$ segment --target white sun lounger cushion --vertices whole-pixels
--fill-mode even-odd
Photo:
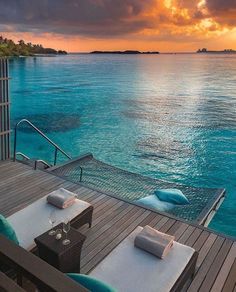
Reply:
[[[27,250],[31,250],[35,245],[34,238],[35,238],[50,229],[52,228],[49,222],[49,218],[52,210],[56,210],[56,225],[62,222],[66,219],[72,220],[90,206],[92,205],[82,200],[75,199],[75,203],[71,206],[65,209],[59,209],[48,203],[47,202],[47,195],[31,204],[25,208],[15,213],[7,218],[10,223],[14,229],[16,233],[21,246]]]
[[[170,291],[173,286],[185,268],[194,253],[194,249],[184,245],[174,242],[172,249],[164,259],[160,259],[134,246],[134,238],[142,229],[142,227],[138,227],[125,239],[99,264],[95,268],[90,274],[92,276],[109,284],[120,292],[165,292]]]

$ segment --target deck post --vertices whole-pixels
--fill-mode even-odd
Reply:
[[[2,160],[6,160],[10,158],[10,112],[9,93],[9,86],[8,65],[8,60],[5,58],[0,58],[0,161]]]

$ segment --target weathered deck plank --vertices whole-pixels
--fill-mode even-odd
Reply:
[[[235,291],[236,281],[236,259],[235,257],[234,262],[231,269],[229,274],[227,278],[223,288],[223,292],[228,292]]]
[[[229,273],[234,261],[236,257],[236,242],[234,242],[234,243],[228,254],[226,259],[224,262],[223,266],[222,266],[217,278],[211,290],[211,292],[217,292],[222,290],[223,288],[224,283],[226,282],[227,276]]]
[[[211,275],[210,279],[209,277],[205,279],[201,286],[201,288],[199,291],[203,292],[206,291],[210,291],[211,288],[214,283],[219,271],[220,271],[221,267],[224,262],[227,255],[232,245],[232,243],[230,240],[226,239],[223,244],[221,249],[217,255],[214,261],[214,264],[210,267],[209,272],[210,276]]]
[[[100,192],[73,183],[41,171],[35,171],[26,165],[19,163],[15,163],[8,161],[0,162],[0,213],[8,216],[39,198],[60,187],[66,188],[78,194],[78,197],[91,203],[94,207],[93,221],[92,228],[85,226],[80,229],[87,237],[83,247],[81,263],[82,268],[82,272],[86,273],[91,270],[105,257],[126,237],[139,225],[143,226],[149,225],[169,234],[174,235],[178,242],[194,247],[199,253],[196,270],[194,278],[185,285],[184,291],[210,291],[214,292],[223,291],[233,291],[235,288],[236,260],[236,242],[231,239],[225,237],[214,233],[209,230],[202,227],[160,214],[145,209],[106,195]]]

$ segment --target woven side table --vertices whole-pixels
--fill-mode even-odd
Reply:
[[[63,272],[75,272],[80,273],[80,261],[82,246],[86,238],[87,237],[75,229],[71,227],[69,233],[68,231],[67,237],[71,242],[67,245],[63,245],[62,242],[63,238],[59,240],[56,240],[55,236],[49,236],[48,231],[34,239],[37,246],[38,250],[38,254],[40,258],[41,258],[59,270]],[[62,229],[62,224],[60,224],[54,228],[56,229]]]

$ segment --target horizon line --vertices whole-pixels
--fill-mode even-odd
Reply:
[[[88,54],[95,51],[104,52],[115,52],[122,51],[120,52],[127,51],[127,50],[126,50],[94,50],[90,51],[68,51],[69,54]],[[129,51],[138,51],[142,53],[149,52],[159,52],[159,54],[176,54],[193,53],[198,53],[195,51],[188,51],[184,52],[186,51],[174,52],[167,52],[155,51],[149,50],[145,51],[137,50],[128,50]]]
[[[153,52],[159,52],[159,54],[198,54],[198,51],[180,51],[174,52],[176,51],[170,52],[153,51],[151,50],[146,51],[136,50],[129,50],[132,51],[139,51],[140,53]],[[90,54],[95,51],[102,52],[109,52],[109,53],[121,51],[122,52],[127,50],[93,50],[91,51],[72,51],[68,51],[68,54]],[[226,49],[222,50],[210,50],[206,52],[202,52],[203,54],[206,53],[224,53],[224,50],[226,54],[227,53],[231,53],[226,51],[225,51]],[[236,50],[232,49],[233,52],[235,52]]]

